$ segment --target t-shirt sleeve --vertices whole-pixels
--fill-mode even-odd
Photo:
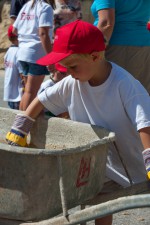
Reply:
[[[115,8],[115,0],[95,0],[96,10],[98,11],[102,9],[113,8]]]
[[[51,87],[46,88],[45,91],[44,91],[38,95],[38,98],[39,100],[45,107],[46,108],[56,116],[62,113],[67,111],[67,109],[64,103],[63,99],[65,95],[65,93],[62,93],[61,85],[63,86],[61,81]]]
[[[38,94],[42,93],[46,88],[52,87],[55,83],[50,79],[47,80],[42,83],[38,92]]]
[[[135,82],[128,82],[128,84],[124,83],[126,82],[121,82],[120,87],[120,93],[123,104],[126,112],[132,123],[137,130],[139,130],[145,127],[149,127],[150,125],[150,97],[146,90],[145,89],[140,83],[140,82],[136,80]],[[128,86],[128,90],[127,88]]]
[[[51,6],[44,6],[42,10],[39,17],[39,27],[44,27],[48,26],[52,28],[53,26],[53,10]]]

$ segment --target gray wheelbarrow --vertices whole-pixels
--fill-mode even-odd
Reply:
[[[43,119],[42,117],[38,118],[33,128],[29,137],[29,148],[25,148],[10,146],[5,143],[5,135],[10,129],[14,119],[15,115],[18,111],[8,109],[0,108],[0,193],[0,218],[12,220],[29,221],[39,221],[51,218],[61,213],[66,217],[69,209],[81,204],[84,202],[94,198],[101,190],[104,182],[108,144],[115,140],[115,134],[100,127],[58,118]]]

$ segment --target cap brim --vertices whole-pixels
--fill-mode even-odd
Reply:
[[[45,66],[55,64],[60,61],[69,56],[70,55],[72,54],[70,53],[62,53],[52,52],[50,53],[36,61],[37,64]]]
[[[60,71],[58,72],[66,73],[67,72],[67,68],[63,66],[58,63],[56,63],[55,66],[56,70]]]

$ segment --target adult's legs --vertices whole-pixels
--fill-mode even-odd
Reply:
[[[42,82],[43,82],[45,75],[40,75],[36,76],[28,75],[26,85],[25,83],[25,88],[24,93],[21,100],[20,105],[20,110],[21,110],[25,111],[26,109],[32,101],[36,96]]]
[[[113,219],[112,215],[111,215],[101,218],[95,220],[95,225],[112,225],[112,219]]]

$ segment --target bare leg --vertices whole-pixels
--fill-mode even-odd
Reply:
[[[109,215],[109,216],[101,218],[95,220],[95,225],[112,225],[112,215]]]
[[[27,81],[25,85],[25,90],[20,103],[20,110],[21,110],[25,111],[26,109],[32,101],[36,96],[42,82],[45,76],[44,75],[38,76],[34,76],[28,75]]]
[[[21,77],[22,87],[22,97],[25,91],[25,87],[27,82],[27,76],[25,76],[21,74],[20,77]],[[23,110],[23,104],[21,100],[19,107],[19,110]]]

